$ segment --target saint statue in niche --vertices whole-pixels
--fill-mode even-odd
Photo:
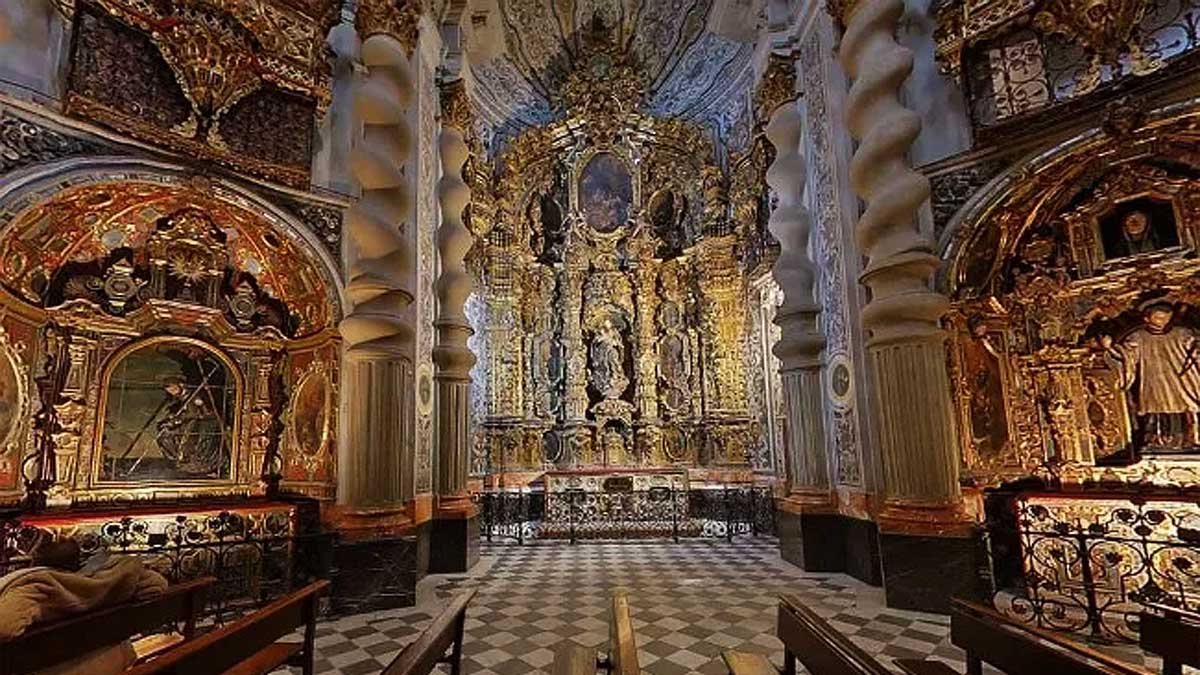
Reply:
[[[1143,197],[1122,203],[1100,219],[1100,231],[1106,260],[1110,260],[1154,252],[1180,245],[1173,206],[1168,202]]]
[[[597,330],[592,341],[590,351],[592,364],[591,377],[593,386],[604,399],[618,399],[628,386],[629,381],[624,372],[624,345],[622,336],[612,317],[607,317]]]
[[[230,479],[233,445],[233,422],[236,411],[236,388],[233,374],[223,360],[204,348],[188,343],[158,343],[130,352],[115,366],[108,381],[101,455],[100,479],[107,481],[127,481],[189,479]]]
[[[599,232],[613,232],[627,223],[633,195],[632,180],[629,171],[621,160],[611,153],[603,152],[597,154],[590,159],[580,175],[579,186],[579,208],[588,225]]]
[[[1116,342],[1111,335],[1101,335],[1098,339],[1110,362],[1119,373],[1122,386],[1132,395],[1131,404],[1138,420],[1134,446],[1147,452],[1166,454],[1190,452],[1200,445],[1200,431],[1197,424],[1197,416],[1200,412],[1200,369],[1197,337],[1193,329],[1176,324],[1176,307],[1160,299],[1146,302],[1140,308],[1144,324]]]

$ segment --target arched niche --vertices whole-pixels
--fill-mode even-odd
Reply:
[[[249,470],[249,454],[238,451],[247,444],[240,439],[241,415],[245,386],[241,371],[233,357],[208,342],[190,337],[156,336],[130,343],[109,357],[100,372],[97,417],[100,431],[96,436],[94,457],[82,457],[82,464],[92,467],[85,486],[143,488],[149,485],[194,482],[198,484],[237,484]]]
[[[947,320],[952,346],[951,373],[959,415],[964,474],[984,485],[1035,475],[1061,484],[1088,484],[1098,480],[1188,488],[1200,482],[1200,395],[1200,370],[1189,360],[1200,331],[1200,261],[1200,139],[1194,131],[1200,116],[1200,101],[1144,114],[1130,107],[1113,108],[1105,125],[1018,163],[979,192],[952,221],[944,243],[945,263],[940,281],[953,301]],[[1170,317],[1156,326],[1151,314]],[[1180,397],[1168,405],[1163,392]]]
[[[41,392],[32,405],[55,408],[60,431],[49,438],[32,430],[6,450],[5,459],[21,468],[14,476],[0,471],[0,499],[22,499],[22,483],[37,478],[45,482],[48,502],[60,504],[262,494],[272,485],[320,497],[333,496],[335,474],[337,386],[340,342],[335,328],[342,315],[342,287],[338,267],[315,233],[282,208],[233,182],[191,175],[168,165],[146,161],[98,158],[44,166],[23,173],[0,190],[0,329],[21,345],[18,366],[26,370],[25,390]],[[106,433],[112,429],[110,386],[122,354],[135,354],[142,343],[176,345],[229,368],[240,392],[228,424],[228,471],[202,472],[184,457],[173,472],[162,469],[165,446],[133,470],[107,456]],[[311,410],[315,401],[322,407],[321,433],[313,436],[285,416]],[[158,441],[172,402],[156,401],[163,406],[144,421],[143,437]],[[166,388],[161,386],[144,396],[155,397]],[[320,378],[320,396],[312,393]]]

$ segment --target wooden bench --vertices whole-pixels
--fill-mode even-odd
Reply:
[[[823,675],[893,675],[891,671],[852,642],[793,595],[780,595],[777,622],[777,635],[784,645],[784,674],[795,675],[798,661],[811,673]],[[764,655],[727,650],[721,655],[732,675],[776,675],[780,672]],[[940,663],[922,661],[906,672],[912,675],[945,675]]]
[[[1146,651],[1162,657],[1162,675],[1182,675],[1184,665],[1200,669],[1200,614],[1164,605],[1150,604],[1152,611],[1140,613],[1140,633],[1139,644]]]
[[[205,604],[208,593],[215,580],[210,577],[169,586],[159,597],[115,605],[32,628],[17,638],[0,643],[0,675],[18,675],[52,667],[97,650],[117,644],[133,636],[155,632],[170,624],[182,624],[182,634],[186,640],[194,634],[196,621]]]
[[[1056,675],[1152,675],[1148,671],[1090,648],[1080,642],[1046,630],[1018,622],[982,605],[956,598],[951,604],[951,642],[966,652],[966,671],[968,675],[982,675],[984,662],[1009,675],[1042,675],[1050,672]],[[896,664],[909,673],[918,667],[931,668],[922,675],[952,675],[956,672],[944,664],[927,661],[898,660]]]
[[[282,597],[260,609],[220,628],[188,641],[162,655],[126,671],[126,675],[211,675],[218,672],[227,675],[261,675],[286,665],[299,666],[305,675],[313,675],[315,626],[319,596],[329,587],[329,581],[321,580]],[[303,625],[304,635],[302,642],[280,641]]]
[[[635,636],[633,630],[628,599],[625,593],[617,592],[612,596],[609,629],[609,650],[607,658],[601,658],[597,650],[577,645],[562,645],[556,652],[552,669],[553,675],[594,675],[598,668],[617,675],[638,675],[640,671]]]
[[[477,591],[472,589],[458,595],[413,642],[406,646],[384,670],[381,675],[429,675],[438,664],[445,663],[450,665],[452,675],[459,675],[461,671],[461,660],[467,607]]]

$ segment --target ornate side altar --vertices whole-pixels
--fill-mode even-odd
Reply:
[[[1009,182],[986,207],[987,219],[964,236],[949,271],[954,301],[954,377],[959,403],[963,462],[969,475],[985,486],[1034,473],[1057,485],[1085,485],[1099,482],[1191,487],[1200,479],[1200,366],[1197,362],[1197,246],[1200,241],[1200,201],[1194,112],[1141,128],[1143,117],[1132,105],[1120,104],[1111,109],[1106,131],[1043,159],[1026,180]]]
[[[81,185],[13,205],[0,246],[2,378],[4,444],[0,457],[0,497],[37,507],[261,495],[279,487],[318,498],[332,497],[335,476],[338,340],[333,330],[337,317],[336,282],[328,265],[306,241],[240,204],[217,186],[201,179],[178,185],[132,179]]]
[[[478,147],[469,169],[473,198],[469,223],[478,241],[469,258],[479,285],[470,307],[476,336],[474,473],[596,466],[745,465],[751,444],[747,403],[745,282],[739,268],[737,235],[733,232],[727,182],[699,128],[677,120],[655,118],[639,111],[643,86],[637,71],[613,45],[600,39],[590,44],[587,65],[570,74],[561,91],[565,120],[524,132],[488,164]]]

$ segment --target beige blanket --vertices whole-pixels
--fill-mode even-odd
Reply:
[[[11,639],[24,633],[28,627],[61,619],[76,614],[128,601],[145,599],[162,594],[167,586],[167,581],[162,575],[145,567],[140,559],[127,556],[111,556],[96,570],[88,574],[74,573],[43,567],[30,568],[16,571],[0,578],[0,640]]]

